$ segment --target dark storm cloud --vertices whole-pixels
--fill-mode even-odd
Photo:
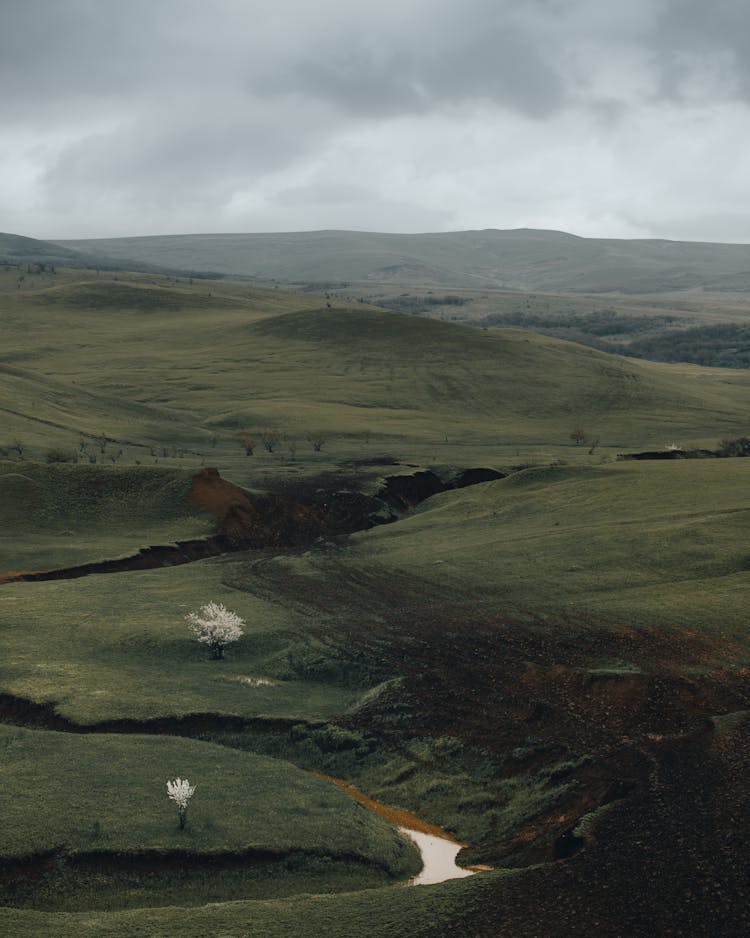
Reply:
[[[414,18],[410,29],[401,32],[385,29],[335,37],[306,61],[301,62],[289,77],[291,86],[335,103],[358,115],[382,115],[418,113],[469,101],[489,101],[537,117],[546,117],[564,104],[564,78],[536,49],[530,24],[508,13],[507,4],[476,1],[443,8],[444,14],[438,22],[428,16]]]
[[[159,62],[157,55],[144,55],[144,42],[139,44],[135,24],[139,4],[110,5],[79,0],[57,3],[23,2],[12,0],[2,5],[0,37],[0,84],[4,91],[0,98],[0,114],[33,123],[41,116],[62,123],[111,96],[113,101],[129,97],[135,88],[146,86],[158,78]]]
[[[717,0],[709,5],[692,0],[666,0],[660,7],[648,42],[661,77],[660,91],[665,97],[683,101],[698,93],[708,93],[716,100],[740,97],[747,99],[750,92],[750,34],[748,30],[748,6],[743,0]]]

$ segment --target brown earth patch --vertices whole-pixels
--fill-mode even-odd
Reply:
[[[282,495],[265,493],[261,494],[251,493],[222,478],[216,468],[205,468],[194,476],[188,495],[188,501],[194,507],[209,512],[216,517],[218,534],[249,547],[287,547],[307,545],[329,532],[325,509],[313,504],[307,504]]]
[[[466,846],[442,828],[429,822],[415,814],[406,810],[386,805],[369,797],[354,785],[341,779],[335,778],[320,772],[314,774],[335,784],[352,797],[380,816],[396,826],[403,827],[453,842],[462,846]]]
[[[500,616],[474,595],[460,595],[389,572],[386,582],[377,571],[332,564],[325,577],[316,577],[314,591],[305,578],[267,565],[258,571],[274,591],[299,597],[325,619],[328,641],[334,629],[342,655],[367,660],[381,673],[402,675],[398,688],[373,700],[342,724],[375,735],[410,759],[405,738],[453,738],[498,760],[497,778],[511,778],[544,771],[553,783],[556,765],[569,761],[569,786],[553,806],[522,823],[503,838],[473,845],[473,856],[494,865],[521,868],[517,875],[496,880],[483,907],[436,930],[435,934],[530,938],[581,936],[736,936],[750,934],[750,669],[738,665],[745,652],[718,628],[704,634],[684,628],[646,629],[565,619]]]

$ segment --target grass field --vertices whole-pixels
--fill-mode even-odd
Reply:
[[[725,918],[741,934],[743,849],[734,839],[745,804],[745,712],[750,710],[747,625],[749,459],[616,460],[619,452],[716,445],[720,438],[747,436],[750,372],[634,361],[520,330],[488,330],[240,283],[61,270],[18,277],[0,269],[0,415],[0,573],[67,568],[214,534],[216,520],[186,500],[194,473],[212,466],[255,498],[267,489],[284,494],[291,519],[302,501],[378,504],[390,476],[404,476],[419,503],[419,472],[431,467],[443,478],[467,468],[494,469],[505,477],[436,495],[365,531],[366,513],[343,534],[290,548],[282,544],[182,564],[50,580],[0,582],[0,769],[4,823],[0,837],[0,930],[12,936],[137,935],[520,935],[575,934],[573,921],[592,934],[640,934],[649,919],[657,929]],[[491,864],[497,871],[433,887],[399,888],[418,863],[394,829],[312,771],[347,779],[396,808],[416,811],[466,840],[466,859]],[[213,599],[245,619],[245,634],[216,662],[191,634],[184,615]],[[199,785],[182,833],[164,782],[177,774]],[[724,886],[728,904],[705,889],[698,913],[684,905],[697,871]],[[659,852],[681,842],[685,865]],[[271,452],[260,441],[269,428],[280,434]],[[570,438],[577,426],[593,439],[581,446]],[[240,435],[255,436],[255,452],[246,456]]]
[[[100,279],[11,293],[3,304],[4,347],[0,373],[6,452],[20,439],[27,455],[42,459],[51,447],[74,453],[82,440],[98,459],[144,464],[159,460],[244,464],[237,435],[273,427],[285,433],[297,450],[293,460],[311,449],[304,438],[311,431],[323,432],[337,458],[363,454],[366,440],[378,441],[405,458],[429,454],[446,439],[462,446],[468,459],[492,446],[507,447],[507,454],[569,447],[569,432],[580,423],[605,446],[659,446],[679,435],[682,445],[742,432],[750,389],[748,373],[620,360],[585,348],[519,331],[488,332],[345,304],[325,308],[315,297],[229,284],[149,284],[137,279],[110,281]],[[96,440],[106,437],[106,451],[99,453]]]
[[[190,507],[186,499],[192,474],[187,470],[152,467],[128,467],[0,461],[0,573],[16,570],[41,570],[73,565],[131,554],[143,547],[205,536],[213,529],[210,517]]]
[[[357,535],[346,562],[412,572],[416,576],[460,592],[471,591],[485,603],[498,608],[564,612],[567,616],[650,625],[680,624],[748,642],[746,610],[750,601],[748,574],[750,562],[745,536],[750,508],[750,464],[745,461],[713,459],[642,463],[618,462],[592,467],[529,468],[505,479],[434,497],[401,523]]]
[[[54,701],[59,714],[82,725],[114,719],[147,719],[205,713],[315,721],[327,720],[350,707],[369,688],[331,684],[324,669],[316,680],[314,661],[301,620],[277,604],[229,589],[221,583],[222,565],[210,561],[178,567],[42,583],[8,584],[1,593],[4,650],[0,686],[4,692],[40,703]],[[245,636],[227,649],[225,661],[210,661],[207,648],[196,641],[183,616],[210,600],[223,603],[246,619]]]

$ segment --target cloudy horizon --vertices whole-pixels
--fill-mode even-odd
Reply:
[[[528,228],[561,229],[581,236],[750,242],[750,175],[744,154],[750,139],[750,11],[741,0],[719,0],[709,7],[695,0],[633,0],[625,6],[596,0],[382,0],[376,5],[329,0],[278,0],[271,9],[254,0],[218,0],[210,6],[191,0],[133,0],[127,5],[101,0],[3,0],[0,42],[0,229],[44,239],[162,234],[343,229],[398,232]]]

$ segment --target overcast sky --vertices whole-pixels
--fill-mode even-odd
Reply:
[[[0,230],[43,238],[344,228],[395,232],[527,227],[563,229],[580,235],[750,242],[750,4],[743,0],[362,0],[0,0]]]

